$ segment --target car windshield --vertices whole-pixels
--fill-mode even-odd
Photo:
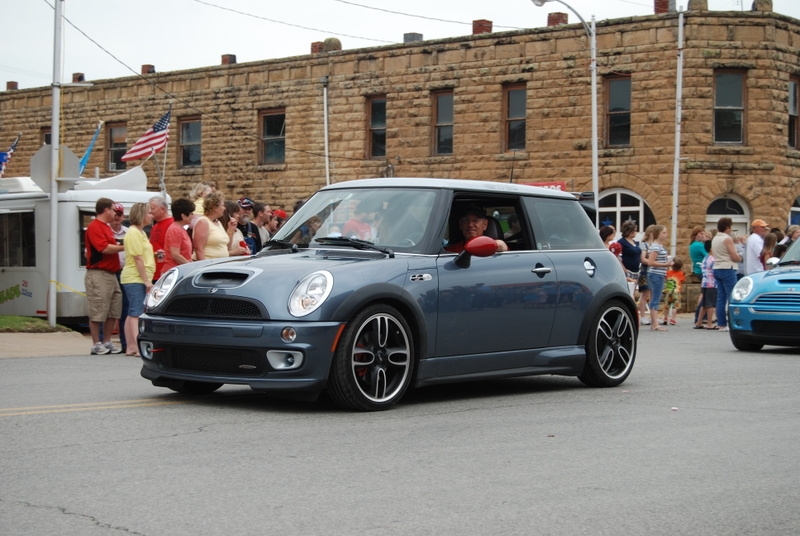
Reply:
[[[800,264],[800,245],[800,240],[798,240],[793,242],[789,248],[784,254],[781,258],[779,264],[791,264],[795,265]]]
[[[429,226],[437,196],[437,191],[422,189],[399,189],[382,188],[378,189],[349,189],[320,191],[305,203],[274,238],[303,247],[314,247],[319,245],[318,238],[351,238],[370,242],[376,245],[398,251],[419,252]]]

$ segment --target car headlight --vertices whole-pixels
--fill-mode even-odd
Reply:
[[[146,306],[150,308],[158,306],[167,297],[174,287],[179,277],[179,273],[177,269],[173,268],[163,274],[153,287],[147,297],[146,302]]]
[[[734,288],[732,292],[732,299],[736,301],[742,301],[746,299],[752,291],[754,286],[753,281],[750,277],[745,277],[738,281]]]
[[[300,281],[293,290],[289,298],[289,312],[296,317],[301,317],[311,313],[321,306],[331,293],[333,284],[333,275],[327,271],[322,270],[313,273],[307,276]]]

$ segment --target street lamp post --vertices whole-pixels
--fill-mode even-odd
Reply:
[[[598,152],[598,120],[597,97],[597,75],[596,46],[596,28],[594,14],[591,19],[591,25],[587,24],[580,14],[568,4],[562,0],[531,0],[536,7],[541,7],[550,2],[559,2],[575,14],[582,23],[590,41],[591,61],[590,69],[591,73],[591,112],[592,134],[591,138],[592,148],[592,191],[596,209],[599,203],[599,175]],[[598,226],[599,210],[595,211],[595,226]]]

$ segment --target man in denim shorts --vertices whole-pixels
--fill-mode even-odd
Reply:
[[[122,310],[122,293],[115,274],[120,270],[119,253],[124,250],[124,246],[118,244],[109,224],[115,217],[114,202],[107,198],[100,198],[96,203],[96,218],[91,221],[86,230],[85,235],[87,265],[86,266],[85,285],[89,325],[93,343],[91,355],[102,355],[112,353],[120,353],[122,349],[112,344],[110,339],[115,322],[120,318]],[[103,327],[103,341],[99,340],[101,323]]]

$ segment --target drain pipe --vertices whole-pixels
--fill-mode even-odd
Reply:
[[[330,184],[330,166],[329,143],[328,109],[328,87],[329,77],[324,75],[320,80],[323,86],[323,117],[324,139],[325,170],[326,178],[326,186]]]
[[[670,253],[674,259],[676,254],[677,238],[680,167],[680,152],[682,108],[683,66],[684,42],[684,17],[683,6],[680,6],[678,23],[679,27],[678,40],[678,51],[677,74],[676,90],[675,121],[675,139],[673,173],[673,197]]]

